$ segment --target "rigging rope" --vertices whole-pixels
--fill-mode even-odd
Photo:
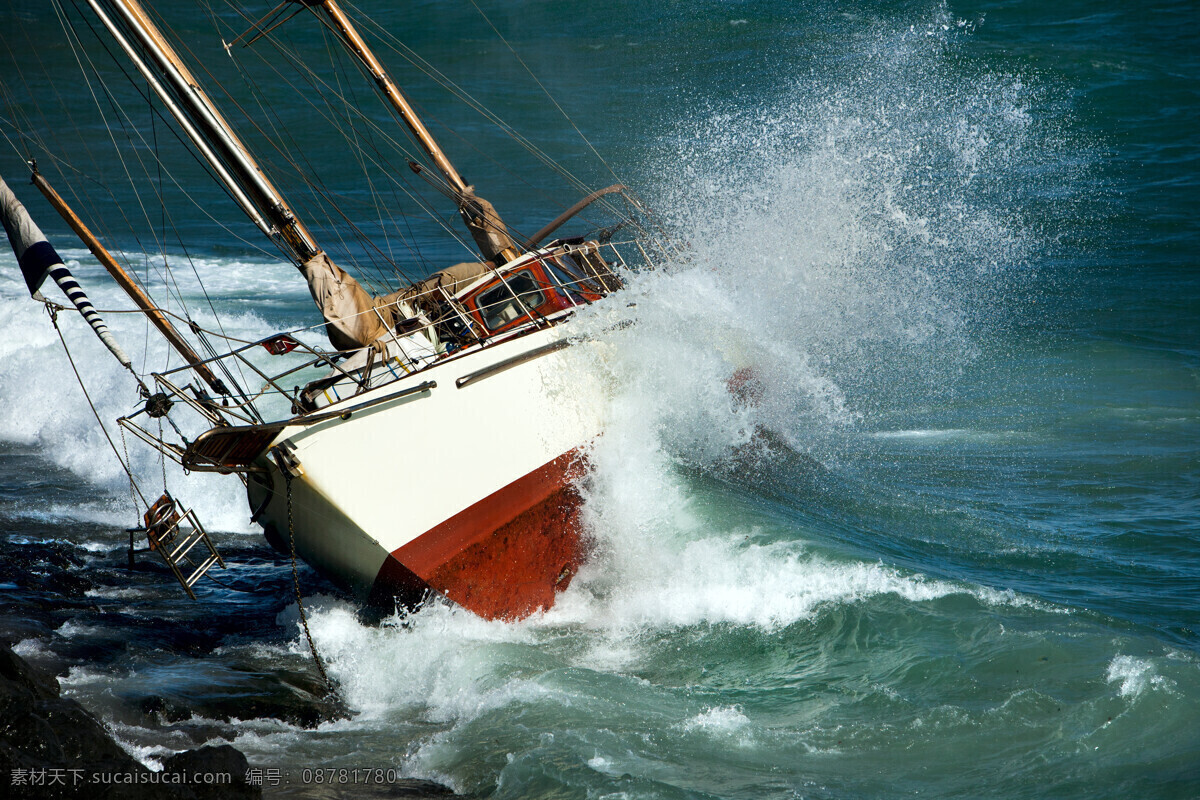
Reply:
[[[342,129],[340,113],[336,111],[333,100],[337,100],[349,115],[383,137],[408,159],[416,157],[400,142],[390,136],[359,107],[321,77],[296,53],[283,43],[271,32],[262,37],[273,46],[278,54],[295,68],[311,91],[305,92],[281,72],[276,62],[252,51],[281,83],[295,91],[299,100],[307,104],[340,134],[348,146],[373,165],[380,175],[399,188],[430,218],[438,222],[445,231],[459,241],[469,252],[473,252],[463,236],[440,216],[432,206],[410,190],[404,182],[404,170],[377,160]],[[326,203],[347,223],[351,220],[334,201],[335,195],[311,175],[315,173],[310,162],[306,172],[291,154],[283,149],[280,142],[287,140],[301,152],[300,158],[307,161],[281,119],[269,123],[274,136],[268,134],[220,83],[214,83],[245,117],[248,124],[263,135],[269,145],[285,159],[296,175],[312,192],[324,215],[332,221]],[[263,100],[241,63],[234,59],[234,63],[260,107],[273,120],[278,117]],[[355,230],[356,238],[369,251],[374,251],[393,269],[400,269],[361,231]],[[240,8],[229,3],[231,9],[252,24],[253,20]],[[219,31],[219,20],[212,8],[205,2],[209,14]],[[215,77],[200,62],[200,66],[215,82]],[[332,226],[333,234],[340,237],[340,227]],[[313,101],[313,95],[320,97],[323,105]],[[416,245],[406,242],[411,250]]]
[[[392,33],[354,7],[350,0],[343,3],[358,14],[366,26],[372,30],[395,52],[497,127],[553,171],[557,172],[571,185],[584,194],[590,193],[592,189],[532,142],[402,42]],[[500,39],[572,126],[608,171],[616,177],[615,173],[566,112],[478,6],[471,0],[476,9]],[[608,200],[601,200],[597,205],[631,224],[643,234],[650,234],[633,216]],[[652,217],[641,201],[627,193],[624,197],[639,214]],[[650,219],[651,225],[661,237],[670,240],[670,235],[657,220]],[[443,124],[446,129],[477,151],[480,149]]]
[[[136,482],[129,466],[122,458],[106,428],[87,389],[77,368],[58,323],[57,315],[58,307],[51,303],[46,303],[46,310],[49,315],[53,326],[87,402],[113,452],[122,468],[128,476],[132,487],[136,490],[144,505],[149,505]]]

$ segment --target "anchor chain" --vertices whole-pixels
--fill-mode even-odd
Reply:
[[[328,696],[337,698],[338,694],[335,686],[329,677],[317,649],[309,627],[301,595],[299,584],[293,518],[292,476],[289,470],[282,469],[286,487],[286,496],[291,563],[295,594],[302,626],[317,669],[326,687]]]

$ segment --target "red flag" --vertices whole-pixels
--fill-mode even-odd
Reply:
[[[292,351],[298,347],[300,343],[286,334],[280,334],[263,340],[259,344],[263,346],[271,355],[280,355],[288,353]]]

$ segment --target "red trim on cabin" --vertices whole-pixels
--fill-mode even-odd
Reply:
[[[550,278],[541,259],[537,259],[512,269],[504,275],[504,281],[510,281],[523,272],[531,273],[538,288],[545,298],[542,304],[530,310],[535,317],[543,317],[572,308],[577,305],[564,295],[557,283]],[[478,304],[478,298],[501,285],[502,279],[498,278],[472,291],[462,301],[474,320],[485,330],[492,334],[508,331],[530,321],[530,314],[524,314],[495,328],[489,328],[485,321],[485,314]],[[600,296],[578,293],[590,302]]]

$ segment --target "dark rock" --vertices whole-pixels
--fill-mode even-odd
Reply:
[[[215,776],[228,776],[229,780],[222,778],[216,783],[193,783],[188,787],[193,791],[190,796],[200,800],[210,798],[217,800],[221,798],[261,798],[261,788],[248,784],[246,780],[249,766],[245,756],[230,745],[208,746],[174,755],[164,760],[164,773],[194,776],[201,775],[214,776],[211,780],[217,780]]]
[[[163,721],[173,723],[188,719],[193,715],[190,710],[159,695],[152,695],[142,699],[138,704],[139,710],[147,716],[158,715]]]
[[[313,728],[327,721],[348,718],[349,713],[338,697],[328,695],[323,682],[313,676],[281,670],[271,671],[234,670],[239,685],[235,689],[231,687],[219,695],[208,694],[191,698],[176,698],[175,703],[186,706],[197,715],[226,722],[262,718],[276,719],[302,728]]]
[[[94,717],[74,700],[61,697],[57,679],[27,663],[6,646],[0,645],[0,787],[0,796],[28,798],[87,798],[91,800],[150,800],[157,798],[177,798],[181,800],[216,800],[220,798],[260,798],[262,790],[246,783],[247,760],[241,753],[226,745],[182,753],[167,759],[162,773],[153,773],[123,750]],[[195,782],[196,774],[229,776],[218,783]]]
[[[0,677],[6,682],[28,690],[38,699],[59,698],[60,688],[58,682],[54,677],[30,665],[13,652],[8,646],[0,647]]]
[[[393,789],[392,797],[411,798],[415,800],[419,798],[442,798],[459,796],[446,786],[431,781],[416,779],[408,779],[392,785]]]
[[[311,784],[298,786],[293,784],[272,791],[271,787],[264,787],[267,798],[275,794],[288,800],[376,800],[440,800],[464,796],[455,794],[450,788],[434,782],[420,779],[405,779],[390,783],[334,784]]]
[[[88,590],[94,588],[93,582],[81,575],[63,570],[55,575],[52,583],[54,592],[60,595],[68,597],[83,597]]]
[[[11,605],[0,610],[0,642],[11,645],[23,640],[44,637],[51,633],[51,627],[43,620],[18,616],[23,610],[11,609]]]
[[[80,796],[84,791],[88,797],[113,798],[126,795],[114,793],[115,786],[93,786],[86,782],[95,773],[150,774],[148,770],[117,745],[100,724],[73,700],[60,697],[59,685],[54,677],[28,664],[6,647],[0,647],[0,784],[8,783],[15,794],[22,797],[53,798]]]
[[[74,700],[62,698],[51,701],[43,701],[37,705],[35,713],[40,713],[52,732],[60,755],[55,761],[69,766],[85,762],[95,769],[129,769],[142,766],[114,741],[104,727]]]
[[[228,745],[204,747],[176,754],[164,760],[164,770],[176,772],[223,772],[244,776],[248,769],[248,762],[243,753]]]

